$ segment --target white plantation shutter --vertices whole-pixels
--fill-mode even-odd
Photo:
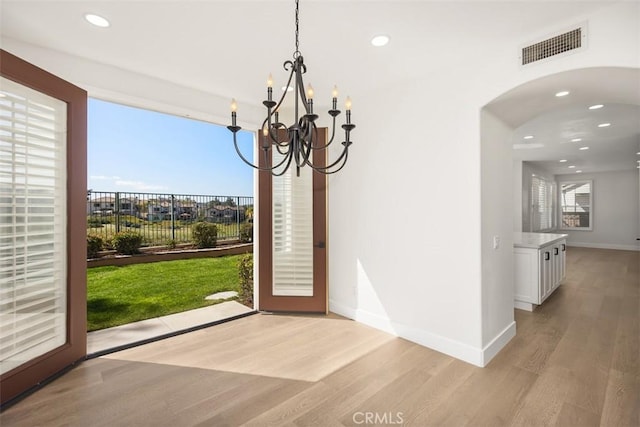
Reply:
[[[284,296],[313,296],[313,191],[312,170],[307,167],[301,169],[300,176],[296,176],[295,167],[293,166],[283,176],[273,177],[272,184],[273,203],[272,207],[273,227],[273,295]],[[274,152],[274,163],[278,160]]]
[[[66,103],[30,89],[1,77],[0,84],[0,373],[4,373],[65,343],[66,339],[66,199]]]
[[[532,232],[542,231],[553,229],[553,217],[555,193],[555,184],[538,176],[532,176],[531,182],[532,184],[531,192],[532,214]]]

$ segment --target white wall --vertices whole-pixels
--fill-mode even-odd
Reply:
[[[639,250],[640,246],[635,239],[640,236],[639,223],[640,214],[639,209],[638,169],[633,170],[587,174],[557,175],[556,179],[558,184],[563,181],[593,180],[592,208],[593,216],[593,226],[591,231],[574,230],[560,230],[560,232],[569,234],[567,241],[569,246],[579,246],[612,249]]]
[[[619,2],[590,14],[513,39],[491,31],[466,33],[457,22],[468,6],[463,2],[446,6],[462,8],[449,22],[440,22],[438,37],[449,43],[432,43],[423,51],[412,51],[403,62],[388,65],[398,75],[397,84],[385,92],[366,90],[350,94],[358,103],[353,116],[358,125],[348,167],[330,179],[329,202],[329,284],[330,309],[482,367],[507,340],[512,329],[513,284],[507,280],[512,266],[506,254],[513,207],[511,173],[504,150],[497,148],[506,131],[497,118],[483,117],[483,124],[491,122],[493,130],[481,130],[481,108],[501,94],[528,81],[557,72],[593,66],[639,67],[639,39],[629,36],[637,33],[638,3]],[[220,123],[227,123],[228,100],[109,67],[54,52],[41,50],[5,39],[2,47],[89,90],[90,94],[117,101],[132,100],[180,112]],[[516,55],[522,44],[588,19],[591,36],[587,51],[521,69]],[[488,16],[500,17],[500,8],[509,2],[474,2],[475,6],[488,8]],[[489,165],[495,165],[506,174],[501,188],[498,177],[486,174]],[[502,251],[493,251],[490,240],[496,234],[502,237]],[[258,123],[259,107],[243,116],[250,123]],[[422,17],[408,15],[407,19],[418,20]],[[490,30],[490,21],[482,24]],[[405,78],[401,71],[411,71]]]
[[[484,108],[481,115],[481,203],[482,287],[482,308],[483,364],[487,363],[516,333],[513,308],[514,288],[513,226],[508,212],[503,211],[513,206],[513,186],[504,185],[513,175],[513,166],[511,141],[513,130]]]
[[[384,97],[386,108],[380,105],[379,93],[358,93],[358,136],[348,169],[330,182],[330,306],[332,310],[481,366],[489,362],[495,347],[508,341],[513,303],[507,296],[513,293],[513,282],[508,279],[512,265],[492,250],[489,230],[503,220],[511,231],[513,220],[513,198],[506,199],[501,192],[514,193],[510,172],[502,182],[502,187],[484,193],[481,201],[481,164],[502,164],[504,151],[480,150],[480,135],[490,141],[494,137],[480,130],[480,109],[502,93],[536,78],[568,70],[600,66],[639,67],[639,39],[627,36],[637,33],[638,4],[619,3],[555,27],[543,28],[536,34],[523,34],[520,40],[485,39],[482,34],[474,35],[474,41],[491,49],[480,48],[471,42],[455,53],[474,65],[429,67],[423,78],[401,80]],[[524,43],[585,20],[589,21],[590,47],[581,53],[523,68],[518,67],[514,52]],[[389,199],[407,213],[390,221],[385,208]],[[439,56],[450,57],[450,52],[430,51],[416,54],[428,55],[430,64],[438,64]],[[414,132],[406,134],[412,122]],[[498,227],[496,233],[507,233]]]

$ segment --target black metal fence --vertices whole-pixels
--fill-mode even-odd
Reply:
[[[253,215],[253,197],[232,196],[195,195],[90,191],[87,195],[87,226],[88,234],[100,236],[107,243],[117,232],[131,230],[139,233],[144,237],[144,246],[174,245],[184,243],[192,243],[192,230],[195,223],[202,221],[214,223],[218,226],[218,241],[240,239],[241,229],[243,223],[252,223]]]

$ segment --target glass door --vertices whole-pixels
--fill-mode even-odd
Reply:
[[[0,360],[1,404],[6,403],[85,356],[86,348],[86,92],[4,51],[0,51]]]
[[[296,175],[295,167],[291,167],[284,175],[274,177],[268,172],[259,171],[259,238],[258,247],[259,269],[259,310],[268,311],[313,312],[326,313],[328,308],[327,301],[326,266],[326,176],[305,167],[300,170],[300,176]],[[326,160],[326,150],[319,150],[314,153],[314,164],[324,164]],[[318,129],[318,135],[320,142],[327,139],[326,129]],[[259,132],[258,144],[262,143],[263,134]],[[279,160],[274,157],[272,165]]]

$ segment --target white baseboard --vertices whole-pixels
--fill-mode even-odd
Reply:
[[[486,346],[484,348],[482,352],[482,366],[486,366],[493,358],[516,334],[516,324],[514,320],[502,331]]]
[[[352,308],[330,300],[329,305],[331,311],[338,314],[383,331],[448,355],[476,366],[483,367],[515,336],[516,328],[514,321],[502,331],[484,348],[478,348],[432,333],[405,325],[390,321],[387,317],[361,310]]]
[[[586,248],[607,249],[617,250],[636,251],[640,251],[640,245],[629,245],[607,244],[592,243],[578,242],[567,242],[567,247],[582,247]]]
[[[397,335],[403,338],[431,349],[435,350],[476,366],[483,367],[483,358],[481,349],[435,334],[408,326],[395,324]]]
[[[520,301],[518,300],[514,300],[514,308],[531,312],[533,312],[534,308],[534,304],[529,303]]]

